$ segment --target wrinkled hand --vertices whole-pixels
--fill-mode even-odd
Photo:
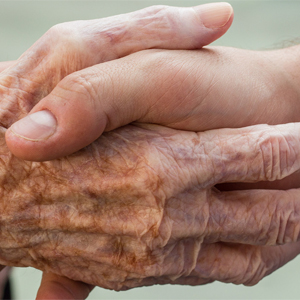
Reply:
[[[127,126],[102,135],[96,142],[67,158],[41,163],[25,162],[14,157],[6,147],[3,129],[1,140],[1,215],[0,262],[5,265],[30,266],[77,280],[111,289],[121,290],[139,286],[168,283],[197,285],[213,281],[253,284],[297,255],[300,250],[299,240],[299,190],[279,191],[254,190],[248,191],[220,192],[213,187],[218,183],[242,181],[249,182],[280,179],[300,169],[300,124],[291,124],[272,127],[263,125],[241,129],[224,129],[197,133],[180,131],[153,125],[135,125]]]
[[[63,299],[67,300],[67,299],[71,300],[80,299],[86,299],[93,288],[93,286],[82,282],[74,281],[66,277],[57,275],[52,273],[44,272],[42,279],[36,299],[39,300],[45,300],[49,299],[53,300],[57,299],[58,300]],[[5,278],[8,276],[7,271],[9,268],[2,269],[5,267],[0,265],[1,274],[2,278],[1,282],[5,283]],[[6,68],[11,66],[15,62],[0,62],[0,71],[2,71]]]

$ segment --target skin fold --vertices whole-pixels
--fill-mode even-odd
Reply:
[[[249,285],[257,283],[260,279],[291,259],[299,252],[299,218],[300,204],[297,190],[281,191],[267,191],[263,190],[247,191],[221,192],[214,187],[217,183],[241,181],[250,182],[280,179],[300,169],[299,141],[300,137],[300,124],[292,123],[275,127],[263,125],[241,129],[222,129],[199,133],[176,130],[155,125],[129,125],[105,134],[91,145],[68,157],[47,162],[27,162],[14,157],[5,145],[4,129],[1,130],[0,154],[1,158],[1,212],[0,260],[3,265],[30,266],[90,284],[117,290],[124,290],[139,286],[168,283],[198,285],[216,280]]]

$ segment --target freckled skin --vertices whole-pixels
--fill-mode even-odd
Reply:
[[[238,130],[218,130],[199,133],[180,131],[159,126],[134,124],[105,134],[91,145],[72,155],[58,160],[40,163],[22,161],[10,154],[4,142],[4,130],[1,131],[0,156],[1,160],[0,177],[1,194],[0,209],[2,213],[0,217],[0,262],[5,265],[30,266],[91,284],[117,290],[124,290],[138,286],[169,283],[198,285],[217,280],[236,283],[253,284],[295,256],[300,250],[298,244],[280,246],[276,245],[298,240],[300,203],[297,199],[291,202],[287,194],[280,192],[270,194],[263,191],[222,193],[215,189],[215,184],[240,180],[248,182],[279,179],[296,171],[300,166],[300,156],[293,146],[299,144],[298,127],[292,124],[278,129],[264,125]],[[283,160],[288,150],[289,160]]]

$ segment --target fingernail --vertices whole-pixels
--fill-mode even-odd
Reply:
[[[22,138],[29,140],[36,141],[45,140],[55,133],[57,124],[56,119],[51,112],[47,110],[43,110],[29,115],[15,123],[9,129],[16,135]]]
[[[219,3],[211,3],[200,6],[199,7],[200,16],[204,26],[211,29],[217,29],[222,27],[226,25],[233,13],[233,9],[231,5],[228,3],[223,2]]]

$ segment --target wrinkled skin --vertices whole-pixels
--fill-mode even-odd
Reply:
[[[297,65],[294,58],[299,56],[299,46],[290,48],[264,52],[222,47],[208,47],[204,49],[189,51],[149,50],[141,51],[117,60],[98,65],[98,73],[90,68],[82,71],[80,77],[76,72],[68,77],[74,86],[67,83],[68,89],[62,85],[69,81],[63,80],[56,88],[56,96],[48,101],[48,106],[56,107],[60,118],[65,122],[58,132],[58,139],[39,143],[22,141],[12,134],[6,134],[8,145],[15,153],[24,159],[24,153],[37,158],[44,153],[48,153],[46,157],[51,158],[67,148],[75,143],[81,143],[90,133],[89,128],[82,125],[85,121],[77,117],[85,108],[88,112],[90,105],[93,116],[86,118],[98,126],[98,120],[108,120],[107,131],[135,120],[147,123],[156,123],[178,129],[197,131],[226,127],[240,127],[263,123],[272,124],[280,124],[300,121],[299,88],[300,77],[291,65]],[[243,189],[256,188],[287,189],[299,187],[300,172],[298,172],[283,180],[253,184],[225,185],[221,189]],[[74,128],[69,124],[69,117],[72,111],[78,123]],[[78,131],[78,127],[81,132],[79,137],[75,139],[68,132]],[[85,88],[83,82],[95,85],[89,89]],[[97,102],[99,110],[94,109]],[[22,99],[24,106],[28,102]],[[38,105],[43,105],[44,98]],[[6,114],[4,108],[1,114]]]
[[[228,282],[250,284],[254,283],[292,258],[299,252],[299,245],[295,244],[279,247],[264,247],[230,244],[226,242],[259,245],[273,245],[297,240],[298,236],[297,220],[297,191],[281,192],[248,192],[218,193],[212,187],[214,183],[222,182],[221,178],[215,178],[217,174],[224,174],[225,168],[221,168],[219,173],[215,172],[211,177],[212,182],[206,182],[208,174],[201,173],[205,177],[199,176],[193,189],[192,186],[193,178],[184,176],[172,165],[167,166],[169,161],[182,161],[176,156],[183,152],[178,147],[186,142],[189,137],[184,137],[184,142],[177,136],[177,146],[171,145],[173,158],[162,151],[165,168],[160,168],[155,164],[154,173],[157,181],[153,180],[151,173],[141,174],[139,169],[127,174],[126,170],[126,181],[122,180],[121,185],[115,184],[118,188],[112,192],[102,186],[101,193],[98,199],[101,205],[104,201],[107,206],[99,205],[101,213],[105,210],[119,217],[115,222],[110,222],[105,215],[90,221],[91,216],[96,214],[95,200],[97,187],[94,182],[86,185],[92,185],[93,192],[88,196],[80,190],[90,190],[85,185],[85,180],[90,180],[90,173],[86,174],[80,170],[71,178],[81,182],[74,188],[74,181],[70,186],[70,190],[65,190],[67,197],[62,200],[60,194],[51,199],[53,205],[50,210],[49,201],[50,197],[47,193],[51,193],[60,186],[70,185],[67,175],[71,172],[67,168],[79,169],[73,159],[81,154],[77,154],[64,163],[62,159],[58,162],[39,164],[26,163],[22,168],[22,163],[15,158],[4,158],[4,166],[10,162],[9,171],[4,176],[4,182],[9,182],[6,186],[6,196],[14,199],[11,194],[18,195],[19,202],[14,201],[17,205],[10,208],[6,205],[7,217],[3,216],[3,237],[11,237],[11,244],[4,244],[3,249],[2,262],[12,264],[21,263],[48,270],[80,280],[110,288],[121,289],[142,285],[148,285],[156,283],[171,283],[200,284],[217,280]],[[48,60],[35,61],[40,68],[38,72],[34,67],[32,73],[28,72],[33,62],[26,66],[27,59],[26,55],[22,57],[25,65],[19,64],[13,71],[18,71],[17,75],[13,72],[6,74],[2,81],[2,92],[7,96],[3,102],[2,115],[3,125],[8,126],[21,116],[26,115],[33,105],[49,92],[63,76],[83,67],[60,69],[59,63],[52,65],[63,73],[57,72],[58,78],[46,77],[51,80],[41,87],[39,82],[34,81],[35,76],[45,82],[45,78],[40,76],[39,71],[43,70],[43,62]],[[152,145],[149,149],[142,152],[149,160],[155,148],[161,149],[166,142],[165,137],[159,139],[159,143],[153,149],[153,144],[149,142],[153,136],[147,134],[143,130],[142,137],[146,136],[146,142],[139,140],[134,145],[128,144],[128,149],[133,149],[144,143]],[[269,175],[265,172],[267,178],[263,178],[262,173],[246,180],[255,181],[280,178],[286,175],[282,170],[286,164],[280,163],[274,155],[275,167],[279,165],[279,176]],[[264,144],[269,145],[272,150],[281,149],[290,139],[282,139],[277,137],[273,139],[268,138]],[[115,138],[116,149],[120,149],[117,139],[127,134],[131,141],[139,129],[130,135],[121,130],[115,137],[114,133],[107,135],[101,139],[101,147],[106,147],[102,142],[108,137]],[[95,243],[96,233],[86,235],[85,231],[91,231],[90,227],[86,227],[85,220],[104,228],[103,232],[98,232],[99,242]],[[243,180],[242,171],[238,169],[243,166],[238,155],[234,158],[235,164],[227,170],[235,170],[238,180]],[[174,185],[171,193],[167,194],[168,189],[161,180],[166,174],[175,177],[179,181],[171,181]],[[257,116],[254,110],[243,125],[259,122],[266,122],[264,113],[260,118],[252,119]],[[65,174],[50,179],[49,175],[57,165],[66,166],[59,170]],[[129,180],[138,177],[137,174],[150,180],[144,180],[136,187],[131,187],[134,182]],[[21,189],[28,191],[27,196],[32,196],[31,200],[24,199],[24,194],[16,189],[12,192],[12,182]],[[155,198],[154,186],[170,197]],[[12,165],[18,170],[23,169],[25,173],[15,180]],[[293,158],[287,164],[288,173],[296,170]],[[279,106],[280,115],[287,121],[294,121]],[[94,145],[80,152],[88,155],[93,148],[95,153],[100,153]],[[213,90],[209,87],[219,86],[212,81],[208,86],[208,95],[213,96]],[[115,199],[121,199],[124,207],[114,208]],[[186,175],[191,173],[187,169],[192,165],[183,159]],[[183,151],[193,161],[190,151],[196,147],[192,147]],[[99,244],[103,247],[97,248],[101,255],[95,259],[94,251]],[[58,212],[55,223],[52,219],[52,209]],[[149,215],[142,224],[139,217],[145,213]],[[219,147],[211,147],[222,152],[227,147],[219,145]],[[270,160],[263,158],[265,167],[271,166]],[[25,81],[21,74],[29,74],[31,80]],[[57,27],[49,32],[48,37],[59,31]],[[204,161],[212,154],[205,151],[203,155]],[[122,156],[126,168],[132,165]],[[105,165],[105,157],[101,156],[100,166]],[[296,154],[291,146],[287,154]],[[108,171],[113,172],[113,179],[116,179],[113,168],[109,167]],[[139,192],[146,197],[132,201],[139,196]],[[169,131],[167,136],[177,135],[174,131]],[[231,154],[236,153],[236,148],[230,148]],[[128,220],[127,215],[133,216],[136,212],[136,217]],[[244,159],[253,159],[253,152],[250,157],[246,155]],[[179,72],[179,77],[174,76],[175,81],[184,74]],[[278,117],[273,123],[284,121]],[[33,195],[36,191],[40,192],[38,198]],[[36,182],[40,184],[39,188],[32,185]],[[17,254],[16,248],[24,249]],[[292,90],[288,97],[294,98]],[[297,115],[297,111],[292,110],[292,115]],[[266,99],[272,99],[272,92]],[[142,155],[137,158],[143,162]],[[31,57],[40,57],[35,53]],[[187,95],[193,95],[186,89]],[[240,115],[237,121],[244,119]],[[242,126],[234,123],[230,126]],[[147,127],[152,130],[159,127]],[[132,249],[132,245],[141,246]],[[182,124],[175,124],[179,129]],[[26,253],[26,246],[31,248]],[[194,45],[190,48],[199,47],[199,45]],[[126,183],[127,178],[129,183],[129,189]],[[118,171],[123,168],[119,164]],[[22,259],[15,258],[19,254]],[[71,214],[74,218],[67,219]],[[257,96],[266,94],[260,92]],[[222,122],[222,117],[216,119]],[[67,201],[71,196],[73,201]],[[45,226],[50,224],[50,230]],[[75,235],[75,229],[80,233]],[[54,56],[47,56],[51,60]],[[244,141],[239,145],[246,145]],[[43,206],[44,201],[49,204]],[[83,204],[88,207],[82,209]],[[89,218],[85,219],[85,212]],[[258,111],[261,107],[255,106]],[[56,208],[59,202],[61,207]],[[79,216],[76,222],[75,215]],[[228,119],[233,122],[233,117]],[[82,158],[83,162],[88,157]],[[205,162],[201,167],[206,167]],[[78,249],[81,244],[83,249]],[[46,56],[51,52],[45,52]],[[274,113],[268,115],[274,117]],[[228,120],[224,114],[224,120]],[[18,206],[23,202],[24,206]],[[94,225],[91,229],[96,230]],[[36,46],[43,46],[42,43]],[[128,209],[128,202],[131,209]],[[194,79],[190,78],[194,84]],[[116,162],[113,166],[118,166]],[[67,254],[67,258],[62,254]]]
[[[242,181],[249,182],[280,179],[298,170],[300,166],[299,141],[300,125],[294,124],[271,127],[265,125],[233,130],[225,129],[199,133],[180,131],[153,125],[142,125],[136,124],[127,126],[105,134],[90,146],[66,158],[42,163],[21,161],[8,151],[4,141],[4,130],[1,131],[1,211],[0,262],[5,265],[31,266],[91,284],[117,290],[146,285],[171,283],[197,285],[217,280],[236,283],[253,284],[297,255],[300,250],[300,243],[292,243],[282,246],[270,246],[298,240],[300,203],[297,198],[298,190],[282,191],[250,191],[220,192],[214,187],[216,183]]]

